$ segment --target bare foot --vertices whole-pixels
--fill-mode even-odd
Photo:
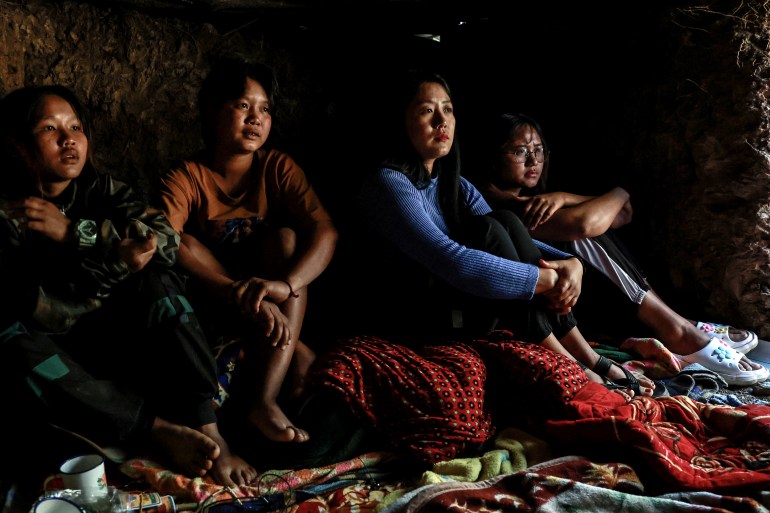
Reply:
[[[751,360],[744,355],[740,360],[738,364],[741,370],[757,370],[762,368],[762,365],[758,363]]]
[[[696,352],[705,347],[710,343],[711,339],[706,333],[696,329],[693,337],[696,341],[687,350],[680,354],[688,355]],[[752,361],[744,355],[740,359],[738,363],[740,370],[744,371],[759,370],[762,366],[762,365]]]
[[[583,369],[590,380],[604,384],[610,381],[616,384],[623,383],[627,378],[623,367],[618,363],[612,362],[606,373],[606,379],[594,371],[589,369]],[[630,371],[639,383],[639,392],[642,396],[646,396],[650,397],[654,395],[655,383],[649,378],[642,373]],[[626,394],[633,397],[634,391],[628,387]]]
[[[249,416],[250,422],[255,426],[270,440],[282,442],[306,442],[309,438],[309,434],[305,430],[298,428],[292,424],[277,404],[273,404],[257,405],[253,408]]]
[[[584,371],[589,380],[595,382],[602,384],[606,384],[607,380],[589,369],[584,369]],[[617,389],[616,392],[622,393],[630,398],[634,396],[635,392],[630,389]]]
[[[176,469],[189,477],[202,477],[213,468],[214,462],[220,455],[220,447],[215,440],[203,433],[189,427],[171,423],[157,416],[150,431],[150,436],[153,442],[162,449],[169,458],[172,464]]]
[[[749,331],[744,329],[738,328],[728,325],[727,333],[729,338],[734,342],[738,342],[747,339]],[[693,320],[687,319],[693,326],[697,327],[698,322]]]
[[[737,328],[729,326],[728,331],[728,335],[730,339],[734,342],[741,341],[747,339],[748,335],[748,330]]]
[[[651,379],[640,373],[632,372],[633,376],[638,380],[640,391],[643,396],[652,396],[655,387],[655,383]],[[626,376],[619,364],[612,364],[607,374],[609,379],[615,381],[626,379]]]
[[[588,379],[591,381],[602,384],[606,383],[606,380],[601,376],[594,372],[589,369],[584,369],[584,371]]]
[[[213,461],[213,466],[209,472],[209,474],[217,484],[224,486],[239,486],[246,485],[254,481],[258,475],[256,469],[240,457],[231,452],[229,446],[220,433],[216,424],[214,423],[202,426],[201,432],[208,436],[218,444],[220,448],[220,456]]]

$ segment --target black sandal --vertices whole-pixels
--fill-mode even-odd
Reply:
[[[631,372],[620,365],[604,356],[600,355],[599,359],[592,369],[593,372],[602,377],[605,381],[604,386],[610,390],[629,389],[633,391],[635,395],[639,396],[643,395],[640,388],[640,384],[638,380]],[[612,365],[617,365],[624,373],[626,378],[613,380],[608,377],[608,372]]]

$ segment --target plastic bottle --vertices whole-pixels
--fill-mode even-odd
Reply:
[[[149,513],[176,513],[177,511],[173,496],[167,495],[163,496],[158,493],[152,492],[128,492],[116,490],[113,496],[112,503],[112,513],[130,513],[134,512]]]

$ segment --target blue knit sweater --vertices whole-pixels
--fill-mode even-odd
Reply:
[[[439,206],[437,179],[433,179],[426,189],[417,189],[403,173],[393,169],[382,168],[366,180],[359,196],[359,204],[368,225],[403,253],[458,289],[477,296],[495,299],[533,299],[539,273],[538,267],[532,265],[506,259],[461,245],[448,237],[449,229]],[[473,215],[484,215],[492,210],[475,187],[467,179],[461,178],[460,193]],[[552,260],[568,258],[572,256],[535,239],[535,244],[542,250],[545,259]]]

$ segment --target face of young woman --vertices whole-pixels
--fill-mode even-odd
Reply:
[[[432,165],[435,160],[448,154],[453,142],[455,127],[455,120],[453,108],[448,92],[440,84],[431,82],[422,85],[407,109],[405,119],[407,134],[412,144],[423,159],[428,170],[432,170]]]
[[[33,128],[33,136],[35,155],[30,157],[30,171],[36,174],[35,178],[39,181],[45,192],[53,195],[64,190],[71,180],[79,176],[86,162],[88,153],[88,141],[78,117],[71,105],[60,96],[45,96],[36,112],[37,120]]]
[[[216,120],[217,147],[221,150],[228,153],[241,154],[252,153],[258,150],[267,140],[272,124],[271,106],[266,92],[260,83],[248,77],[243,94],[239,98],[227,102],[217,111]]]
[[[499,164],[499,177],[502,185],[509,187],[531,188],[536,186],[542,174],[543,168],[543,162],[537,162],[534,156],[535,149],[544,149],[539,133],[532,127],[527,125],[522,125],[515,130],[512,136],[501,149]],[[514,153],[518,150],[527,150],[525,162],[517,162]]]

